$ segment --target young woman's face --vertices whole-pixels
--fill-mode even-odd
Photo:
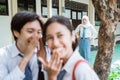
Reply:
[[[53,22],[55,23],[50,23],[52,24],[48,25],[46,32],[46,41],[48,45],[49,48],[51,49],[52,53],[56,53],[61,57],[59,58],[63,59],[63,61],[68,59],[71,55],[73,53],[72,44],[73,40],[74,42],[74,37],[67,28],[66,26],[61,24],[57,22]]]
[[[41,28],[40,24],[36,19],[35,21],[29,22],[26,23],[21,30],[19,34],[19,32],[16,33],[17,41],[17,47],[21,50],[19,51],[24,52],[26,48],[27,48],[30,43],[31,40],[35,40],[36,37],[36,41],[38,38],[38,42],[40,37],[41,37]]]
[[[84,25],[87,21],[84,17],[83,20]]]

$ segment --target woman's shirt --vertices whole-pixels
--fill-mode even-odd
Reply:
[[[85,38],[96,38],[97,36],[97,32],[95,28],[91,25],[82,25],[81,29],[80,30],[80,36],[82,39],[83,35],[83,27],[85,30],[84,35],[85,33]]]
[[[83,36],[83,28],[85,28],[85,38],[93,39],[97,38],[98,33],[97,32],[95,28],[96,27],[92,27],[94,26],[90,24],[88,25],[79,24],[75,30],[75,35],[76,33],[77,38],[82,38]]]
[[[90,65],[84,62],[83,62],[81,63],[77,66],[77,67],[75,71],[75,74],[76,80],[99,80],[98,76],[96,74],[93,69],[89,66]],[[63,67],[62,70],[65,69],[66,70],[66,74],[64,75],[63,80],[72,80],[72,74],[74,66],[77,61],[81,59],[83,60],[83,59],[80,55],[78,51],[76,50],[72,55],[67,62]]]

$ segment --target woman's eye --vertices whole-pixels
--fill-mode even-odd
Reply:
[[[47,41],[52,39],[52,37],[46,37],[46,39]]]
[[[62,34],[58,34],[58,37],[62,37],[63,35]]]

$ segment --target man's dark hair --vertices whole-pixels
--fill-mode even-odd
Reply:
[[[11,23],[11,30],[15,40],[17,40],[17,36],[16,38],[13,32],[14,31],[16,31],[20,33],[21,30],[26,23],[29,22],[36,20],[38,20],[40,24],[41,28],[43,28],[43,24],[41,20],[40,20],[38,15],[35,13],[26,11],[23,11],[19,12],[13,16]]]

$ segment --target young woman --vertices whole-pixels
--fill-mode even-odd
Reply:
[[[43,37],[45,42],[51,50],[52,58],[49,62],[45,61],[41,58],[39,58],[41,61],[45,69],[48,73],[49,80],[58,80],[58,75],[60,71],[65,70],[65,73],[62,79],[59,80],[73,80],[73,76],[76,80],[99,80],[98,76],[96,74],[87,62],[82,58],[77,50],[75,50],[75,49],[77,45],[74,45],[78,43],[76,43],[75,34],[73,30],[73,28],[69,20],[69,19],[66,18],[62,16],[53,16],[52,18],[48,19],[48,20],[45,24],[43,30]],[[51,69],[54,69],[54,73],[47,70],[50,66],[52,66]],[[82,61],[78,64],[77,63],[78,61]],[[77,65],[75,68],[76,63]]]
[[[93,41],[94,42],[93,40],[97,37],[97,31],[96,30],[90,22],[88,16],[83,16],[82,19],[82,24],[78,25],[78,27],[76,29],[76,33],[80,32],[78,33],[80,33],[79,36],[80,37],[79,41],[80,39],[79,44],[79,51],[82,57],[85,59],[90,62],[90,57],[91,45],[94,45]]]

